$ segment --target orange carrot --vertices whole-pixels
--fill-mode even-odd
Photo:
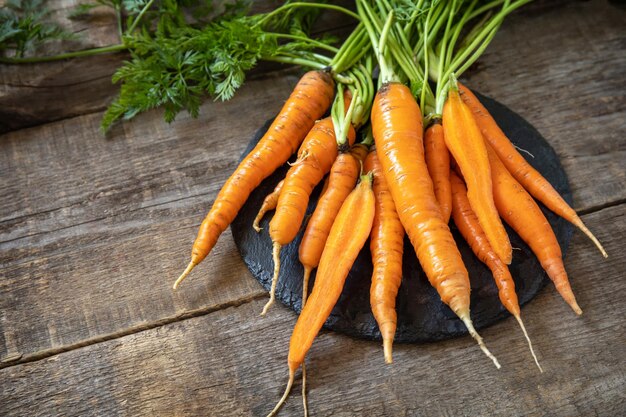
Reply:
[[[457,247],[448,227],[442,218],[425,162],[422,137],[422,116],[419,108],[408,87],[398,83],[386,83],[378,90],[372,109],[371,120],[378,155],[401,221],[413,245],[421,265],[431,284],[438,292],[441,298],[464,323],[485,354],[500,368],[496,358],[489,352],[481,338],[474,328],[470,316],[470,288],[469,277]]]
[[[519,152],[502,131],[488,111],[468,88],[459,83],[459,88],[462,100],[470,107],[484,138],[492,147],[513,177],[534,197],[555,213],[573,224],[589,237],[605,258],[609,256],[600,243],[584,224],[576,213],[541,174],[531,166]]]
[[[402,263],[404,230],[399,218],[379,161],[376,151],[371,151],[367,157],[364,166],[364,170],[373,174],[373,188],[376,202],[374,220],[370,237],[370,247],[372,256],[373,270],[370,292],[370,302],[373,314],[378,324],[383,340],[384,356],[386,363],[392,363],[392,346],[397,324],[397,316],[395,308],[397,294],[402,278]]]
[[[521,318],[521,314],[517,296],[515,290],[515,284],[507,266],[500,260],[491,247],[483,231],[475,214],[472,210],[467,197],[467,190],[462,179],[452,172],[450,178],[452,197],[452,216],[458,229],[478,259],[482,261],[491,271],[499,291],[499,298],[506,309],[515,317],[521,328],[527,341],[532,355],[540,371],[543,371],[533,350],[531,342]]]
[[[320,197],[313,213],[309,220],[299,248],[299,259],[304,267],[303,287],[308,289],[308,283],[312,270],[318,266],[330,229],[341,206],[356,184],[360,171],[361,162],[366,154],[368,148],[361,144],[355,144],[349,152],[343,152],[339,154],[332,167],[328,179],[328,186],[326,190]]]
[[[550,225],[535,201],[508,171],[493,149],[487,144],[488,154],[492,170],[495,204],[501,216],[518,234],[530,247],[563,298],[578,315],[583,313],[577,303],[569,282],[562,259],[562,253],[558,242]]]
[[[425,159],[429,173],[433,183],[435,195],[441,209],[443,220],[447,223],[450,217],[451,209],[450,168],[450,159],[449,152],[444,139],[444,133],[440,120],[437,120],[427,128],[424,140],[424,147]]]
[[[358,254],[368,238],[372,225],[375,210],[371,176],[363,175],[359,184],[350,194],[343,203],[330,231],[320,262],[313,290],[298,318],[291,337],[288,359],[289,379],[285,393],[268,417],[274,415],[287,398],[294,380],[296,371],[303,363],[305,357],[313,342],[336,303],[341,293],[347,276]]]
[[[234,219],[254,188],[286,161],[296,150],[317,119],[322,116],[331,104],[334,93],[334,83],[330,74],[322,71],[309,71],[302,77],[276,118],[254,149],[244,158],[235,171],[228,179],[217,196],[211,209],[203,221],[193,246],[190,263],[174,284],[175,289],[195,266],[205,258],[214,246],[219,236]]]
[[[259,225],[260,222],[264,216],[267,212],[275,209],[276,207],[281,190],[285,180],[281,180],[276,186],[272,192],[266,196],[258,213],[253,222],[253,227],[258,233],[262,230]]]
[[[468,106],[463,103],[457,90],[453,86],[448,93],[448,98],[443,109],[443,125],[445,142],[459,167],[467,184],[469,201],[493,249],[504,263],[510,264],[512,257],[512,248],[508,236],[499,216],[493,200],[492,183],[489,162],[484,140]]]
[[[285,178],[283,188],[279,196],[275,214],[270,223],[269,233],[273,243],[274,274],[270,292],[270,297],[261,314],[265,315],[275,299],[275,290],[280,268],[280,253],[281,247],[291,242],[297,234],[304,218],[310,195],[315,187],[330,169],[339,152],[332,119],[328,117],[315,124],[305,139],[301,147],[298,159],[289,170]],[[350,128],[348,135],[348,141],[350,145],[354,142],[355,134],[354,129]]]

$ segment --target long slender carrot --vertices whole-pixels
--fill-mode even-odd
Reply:
[[[529,348],[536,364],[541,372],[543,371],[534,352],[531,341],[521,318],[521,313],[515,288],[515,284],[507,266],[500,260],[491,247],[467,198],[467,190],[462,179],[451,171],[450,178],[452,197],[452,216],[458,229],[478,259],[484,263],[491,271],[499,291],[499,297],[503,305],[515,318],[519,324],[528,343]]]
[[[425,162],[422,138],[422,116],[419,108],[408,87],[398,83],[391,82],[385,84],[378,90],[372,109],[371,120],[378,155],[401,221],[414,247],[419,260],[431,284],[438,292],[441,298],[463,322],[484,353],[500,368],[498,361],[487,349],[482,339],[473,326],[470,316],[470,288],[469,277],[457,247],[448,227],[442,218]]]
[[[328,179],[328,186],[326,190],[320,197],[313,213],[309,220],[299,248],[299,259],[304,267],[304,274],[303,285],[307,289],[311,271],[318,266],[321,256],[333,223],[340,208],[347,197],[354,188],[357,182],[361,168],[361,163],[367,153],[367,146],[356,144],[351,148],[350,152],[343,152],[339,154],[332,167]]]
[[[343,203],[330,231],[320,262],[313,290],[298,318],[291,337],[288,359],[289,379],[285,393],[268,417],[273,416],[287,398],[294,380],[296,371],[304,361],[305,357],[313,342],[336,303],[341,293],[347,276],[358,254],[368,238],[372,225],[375,210],[371,176],[363,175],[359,184],[350,194]]]
[[[429,173],[433,183],[435,195],[441,209],[443,220],[447,223],[450,217],[451,209],[450,168],[450,159],[449,152],[444,139],[444,132],[440,120],[437,120],[427,128],[424,139],[424,147],[425,159]]]
[[[473,210],[476,214],[492,248],[504,263],[510,264],[512,257],[512,248],[508,236],[496,209],[493,199],[492,182],[489,161],[485,147],[485,142],[472,114],[470,109],[461,99],[457,90],[453,86],[448,93],[448,97],[443,109],[443,125],[445,142],[459,167],[467,184],[469,201]]]
[[[309,71],[301,78],[276,118],[254,149],[244,158],[235,171],[228,179],[217,196],[211,209],[203,221],[193,245],[190,263],[174,284],[174,290],[197,264],[201,262],[211,251],[220,235],[234,219],[254,188],[286,161],[296,150],[317,119],[322,116],[331,104],[334,93],[334,83],[330,74],[323,71]]]
[[[586,226],[575,212],[544,177],[526,161],[500,128],[488,111],[471,91],[466,86],[458,84],[462,99],[470,108],[485,140],[490,144],[510,173],[533,197],[540,201],[553,212],[570,222],[588,236],[606,259],[608,255],[601,244]]]
[[[577,303],[569,282],[563,263],[561,249],[550,225],[537,204],[532,197],[509,172],[490,145],[486,145],[492,170],[494,198],[497,209],[502,217],[530,247],[546,272],[555,285],[557,290],[563,298],[578,315],[583,313]]]
[[[378,158],[376,150],[370,152],[366,159],[364,166],[365,172],[371,172],[373,176],[373,188],[376,202],[374,220],[370,237],[370,248],[372,256],[373,270],[370,292],[370,302],[373,314],[378,324],[383,340],[384,357],[386,363],[392,363],[392,347],[397,325],[397,316],[395,308],[397,295],[402,279],[402,265],[404,229],[398,215]]]
[[[278,199],[284,183],[284,179],[279,182],[271,193],[267,195],[263,202],[261,207],[258,212],[253,222],[253,227],[258,233],[262,230],[259,224],[262,219],[267,212],[275,209],[277,205]]]
[[[310,195],[315,187],[330,169],[339,152],[332,119],[328,117],[315,124],[305,139],[301,147],[299,159],[290,168],[285,178],[283,188],[279,196],[275,214],[270,223],[269,231],[273,244],[274,274],[271,286],[270,297],[261,314],[265,315],[275,299],[275,290],[280,269],[280,253],[281,247],[291,242],[297,234],[304,218]],[[352,127],[348,134],[348,142],[350,146],[354,141],[355,133]]]

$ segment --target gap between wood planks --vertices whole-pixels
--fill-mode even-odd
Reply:
[[[100,76],[85,80],[75,82],[71,82],[63,84],[53,85],[40,85],[18,84],[14,84],[9,82],[3,83],[3,85],[14,88],[33,89],[46,89],[63,88],[75,86],[89,83],[107,78],[111,78],[111,73],[106,75]],[[79,115],[83,115],[92,114],[99,111],[89,111]],[[68,119],[76,116],[72,116],[61,119],[55,120],[55,121]],[[46,124],[47,122],[41,123]]]
[[[37,352],[24,355],[16,354],[6,357],[0,362],[0,369],[2,369],[38,361],[63,353],[112,340],[130,335],[139,333],[178,322],[207,315],[229,308],[236,308],[244,305],[267,297],[267,293],[264,289],[248,296],[209,307],[200,308],[183,312],[182,313],[160,319],[153,322],[137,325],[112,333],[98,336],[75,343],[64,346],[42,350]],[[583,210],[585,215],[591,214],[597,212],[626,203],[626,199],[615,202]]]
[[[41,360],[66,352],[142,332],[174,323],[207,315],[222,310],[229,308],[235,308],[263,298],[267,298],[267,292],[263,290],[248,296],[213,306],[191,310],[173,316],[160,319],[153,322],[137,325],[115,332],[87,339],[76,343],[54,348],[47,349],[26,355],[14,354],[3,359],[0,363],[0,369],[1,369]]]
[[[110,218],[106,216],[76,223],[55,229],[33,233],[6,240],[0,240],[0,244],[17,241],[21,239],[28,238],[45,234],[57,232],[75,227],[95,223]],[[186,196],[143,206],[121,212],[116,213],[115,216],[119,215],[123,213],[126,214],[135,212],[146,209],[149,209],[195,198],[212,195],[214,192],[205,192]],[[19,220],[19,219],[31,217],[35,215],[50,213],[56,211],[68,209],[76,205],[77,204],[70,204],[70,205],[42,211],[33,214],[29,214],[5,219],[0,223],[0,225],[4,222]],[[66,253],[70,251],[60,251],[59,254]],[[22,262],[14,264],[17,265],[23,264]],[[200,225],[196,225],[193,227],[197,227]]]
[[[21,239],[28,238],[44,234],[56,232],[74,227],[93,223],[104,220],[106,217],[102,217],[62,227],[57,229],[49,230],[42,232],[33,233],[5,240],[0,240],[0,244],[18,241]],[[193,194],[179,198],[148,205],[126,211],[123,213],[130,213],[145,209],[153,208],[173,203],[206,196],[213,194],[212,192],[208,192],[204,193]],[[577,214],[581,216],[589,214],[608,208],[614,207],[626,203],[626,199],[618,199],[618,200],[607,202],[599,205],[593,206],[583,209],[576,210]],[[37,214],[43,214],[72,207],[71,205],[34,213]],[[32,216],[33,214],[26,215],[5,219],[2,221],[13,221],[17,219],[26,218]]]
[[[48,120],[42,120],[41,123],[28,124],[18,128],[0,132],[0,140],[2,140],[3,135],[6,135],[33,128],[53,123],[58,123],[82,117],[100,113],[104,114],[107,105],[104,105],[93,110],[88,110],[83,112],[79,112],[61,117]],[[68,87],[73,86],[90,83],[105,78],[110,78],[112,74],[109,75],[79,82],[60,86],[30,86],[28,85],[18,86],[7,83],[3,84],[14,88],[37,89],[48,89]],[[248,80],[262,80],[275,77],[278,74],[288,73],[288,71],[294,71],[292,70],[297,67],[291,67],[283,70],[273,70],[266,72],[261,72],[250,77]],[[106,138],[106,135],[102,133],[102,138]],[[128,121],[118,122],[121,123],[128,123]],[[111,101],[113,100],[114,96],[111,96]]]
[[[626,203],[626,199],[618,199],[618,200],[601,204],[583,209],[581,209],[576,211],[579,216],[581,216],[589,214],[609,208],[618,206],[622,204]]]
[[[261,61],[257,67],[251,70],[247,77],[247,80],[261,80],[277,76],[281,74],[294,72],[298,71],[300,67],[294,66],[283,66],[276,68],[274,63],[270,61]],[[54,123],[101,112],[103,112],[108,106],[111,103],[106,103],[94,110],[89,110],[46,120],[24,125],[15,129],[6,130],[0,133],[0,140],[2,139],[2,135],[40,126],[50,123]],[[92,83],[103,79],[112,77],[113,73],[82,81],[58,85],[36,85],[4,83],[1,84],[12,88],[23,89],[49,89],[69,87]],[[354,25],[350,23],[349,23],[325,29],[314,30],[310,33],[314,36],[320,36],[324,34],[338,34],[338,38],[342,40],[347,37],[347,31],[353,29]],[[121,51],[109,55],[120,55],[118,68],[124,61],[123,57],[130,57],[128,51]],[[110,96],[109,102],[118,94],[117,90],[113,95]],[[17,69],[20,66],[13,63]],[[207,102],[211,97],[206,97]]]

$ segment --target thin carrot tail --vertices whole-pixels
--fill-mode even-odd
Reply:
[[[543,262],[542,265],[544,269],[554,284],[557,291],[563,299],[572,309],[577,315],[581,315],[582,311],[577,302],[575,296],[568,279],[567,274],[560,258],[556,258],[547,262]]]
[[[308,299],[308,285],[311,273],[313,268],[309,266],[304,266],[303,286],[302,289],[302,307],[303,309],[305,304],[307,297]]]
[[[187,276],[193,269],[197,264],[192,261],[190,261],[190,262],[184,271],[175,282],[173,285],[173,288],[175,291],[180,284]]]
[[[290,369],[288,383],[285,391],[283,395],[272,411],[266,416],[268,417],[272,417],[276,415],[282,405],[283,405],[287,398],[289,394],[293,384],[295,377],[295,372],[291,370]]]
[[[394,339],[386,337],[388,338],[383,338],[383,348],[385,361],[387,364],[391,364],[393,362],[392,351],[393,340]]]
[[[307,374],[306,373],[306,365],[304,361],[302,364],[302,397],[304,416],[308,417],[308,407],[306,389]],[[303,286],[302,291],[302,307],[303,309],[308,297],[308,284],[312,268],[308,266],[305,266],[304,269]]]
[[[261,208],[258,213],[255,219],[254,219],[252,227],[258,233],[259,233],[263,230],[262,229],[260,226],[260,222],[264,216],[266,212]]]
[[[567,286],[556,286],[557,290],[562,297],[577,315],[582,315],[582,310],[578,304],[571,288],[568,284]]]
[[[475,339],[478,344],[480,348],[486,355],[488,357],[492,360],[497,369],[500,369],[501,367],[496,357],[489,351],[484,343],[482,338],[477,332],[473,326],[473,324],[468,313],[458,317],[463,321],[471,336]]]
[[[274,304],[275,298],[275,292],[279,274],[280,268],[280,255],[281,245],[276,242],[273,245],[274,274],[271,285],[270,294],[270,298],[264,307],[261,313],[261,317],[265,315],[270,307]]]
[[[533,348],[532,343],[527,332],[519,314],[518,313],[515,317],[519,324],[528,343],[529,348],[532,356],[537,366],[541,373],[543,373],[543,370],[536,356]]]
[[[595,245],[599,249],[602,254],[604,258],[609,258],[607,253],[601,244],[598,240],[593,234],[584,224],[580,218],[577,215],[571,222],[583,232]]]
[[[396,324],[391,321],[386,321],[379,324],[379,328],[383,341],[383,351],[384,355],[385,363],[390,364],[393,362],[392,355],[392,349],[396,328]]]
[[[306,390],[306,379],[307,381],[306,372],[306,367],[304,362],[303,361],[302,368],[302,397],[303,405],[304,417],[308,417],[308,408]]]

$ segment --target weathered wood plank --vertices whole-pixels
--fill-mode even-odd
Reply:
[[[296,77],[292,74],[249,83],[232,102],[224,103],[206,103],[203,107],[204,118],[194,120],[184,116],[169,126],[161,122],[159,111],[142,115],[136,121],[117,126],[108,140],[97,133],[99,115],[90,115],[4,135],[0,141],[0,193],[3,203],[0,207],[0,264],[4,280],[0,280],[0,309],[3,319],[0,323],[6,343],[0,343],[0,359],[16,354],[35,355],[39,352],[63,348],[139,326],[148,327],[190,311],[204,311],[227,302],[260,294],[260,287],[250,278],[235,252],[229,233],[225,234],[212,257],[201,266],[179,294],[172,294],[168,285],[185,264],[196,228],[219,188],[232,169],[252,132],[277,110],[295,82]],[[623,156],[623,142],[611,128],[622,120],[622,111],[615,108],[615,113],[606,115],[607,126],[599,126],[596,135],[576,140],[592,148],[612,150],[598,159],[572,153],[570,139],[548,137],[564,159],[578,209],[591,209],[600,201],[616,202],[624,198],[623,171],[618,168]],[[517,37],[526,24],[524,20],[513,20],[514,32],[503,32],[506,37]],[[576,4],[575,11],[595,16],[591,11],[605,6],[594,4],[592,9]],[[553,11],[548,22],[558,27],[562,11]],[[562,116],[574,133],[586,121],[573,122]],[[522,83],[530,97],[542,88]],[[592,32],[584,33],[566,32],[567,36],[591,36]],[[616,190],[609,199],[605,194],[605,188]],[[149,294],[154,303],[145,305],[145,294]],[[545,96],[544,104],[558,99]],[[246,114],[246,123],[241,123],[241,114]],[[614,87],[607,82],[607,94]],[[608,169],[604,166],[606,160],[612,161]],[[491,90],[495,97],[505,96]]]
[[[250,276],[236,253],[230,233],[225,233],[211,256],[177,294],[171,292],[171,282],[188,261],[191,244],[199,222],[219,188],[236,164],[241,151],[253,131],[280,108],[282,102],[275,97],[286,97],[297,79],[288,75],[245,86],[240,96],[227,103],[206,103],[205,110],[211,117],[169,125],[151,122],[161,114],[142,116],[144,122],[119,126],[116,139],[99,138],[96,127],[99,117],[92,115],[18,132],[18,136],[2,142],[0,194],[5,195],[0,224],[0,264],[2,268],[0,307],[2,318],[0,325],[6,343],[0,343],[0,358],[18,353],[25,355],[73,344],[128,328],[177,316],[182,312],[206,308],[260,293],[261,288]],[[246,114],[247,124],[232,130],[232,115]],[[32,213],[32,208],[48,206],[47,210]],[[148,293],[153,302],[147,304],[143,301]],[[36,317],[49,317],[45,322]]]
[[[586,215],[585,220],[607,244],[608,253],[618,254],[603,262],[581,236],[575,236],[567,262],[573,284],[585,313],[581,318],[576,318],[550,286],[523,309],[523,315],[545,372],[541,375],[535,367],[516,323],[510,318],[482,331],[485,340],[503,364],[503,370],[497,371],[469,337],[433,344],[395,346],[394,365],[384,366],[381,348],[375,343],[355,340],[324,331],[313,346],[308,362],[310,409],[317,416],[450,416],[467,415],[512,416],[618,416],[626,411],[623,387],[626,377],[622,299],[626,292],[626,284],[622,278],[626,268],[626,258],[618,255],[626,250],[626,204]],[[0,412],[7,416],[32,416],[55,415],[73,416],[198,415],[266,415],[282,392],[286,378],[286,352],[295,314],[279,306],[264,318],[257,316],[264,300],[257,301],[61,354],[47,359],[0,370]],[[300,415],[302,408],[298,382],[281,415]]]
[[[117,54],[33,65],[8,65],[0,64],[0,133],[38,124],[51,120],[56,120],[101,110],[111,99],[117,89],[112,85],[110,76],[123,59],[125,54]],[[114,13],[107,8],[102,7],[95,10],[91,20],[69,20],[68,15],[79,2],[75,0],[48,0],[45,5],[51,12],[50,18],[62,26],[66,31],[77,35],[75,40],[49,43],[44,49],[37,51],[37,55],[49,55],[112,45],[120,42]]]
[[[48,63],[25,65],[0,65],[0,133],[17,130],[23,128],[103,110],[118,93],[119,86],[111,84],[111,75],[129,55],[125,53],[110,54]],[[103,7],[96,9],[91,14],[92,18],[85,20],[71,20],[66,17],[77,4],[76,0],[48,0],[48,9],[52,11],[51,19],[57,22],[69,32],[78,35],[78,40],[51,43],[41,50],[37,51],[37,55],[42,56],[112,45],[120,43],[115,16],[111,9]],[[351,22],[339,13],[324,13],[316,23],[313,33],[330,33],[343,37],[347,36],[347,28]],[[284,3],[278,0],[253,1],[250,13],[262,13],[270,11]],[[276,64],[262,63],[251,75],[252,79],[279,68]],[[335,3],[348,7],[351,2],[344,0]]]
[[[49,231],[45,226],[29,224],[31,215],[52,219],[48,227],[57,229],[119,213],[144,207],[147,200],[155,204],[214,191],[227,177],[234,167],[242,150],[254,131],[277,112],[297,81],[297,76],[282,76],[247,84],[236,98],[226,103],[207,103],[203,106],[204,118],[194,119],[184,115],[176,122],[170,125],[161,122],[161,113],[157,111],[141,116],[134,122],[117,126],[107,140],[97,131],[101,114],[95,114],[4,135],[0,145],[4,151],[0,154],[0,175],[4,180],[0,185],[0,193],[8,198],[0,209],[1,241]],[[245,123],[239,123],[233,129],[233,122],[240,114],[245,114]]]

